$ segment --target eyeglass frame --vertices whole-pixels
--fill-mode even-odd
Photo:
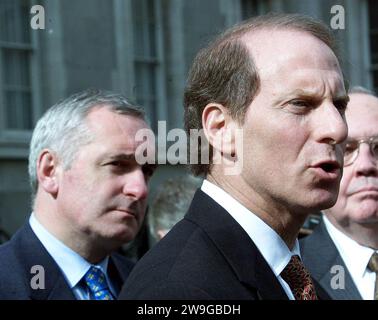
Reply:
[[[377,141],[376,145],[378,145],[378,139],[378,135],[374,136],[372,136],[368,138],[357,140],[352,140],[358,144],[357,147],[352,153],[354,153],[356,154],[351,157],[350,163],[346,164],[345,163],[345,152],[344,155],[344,167],[347,167],[351,165],[355,162],[359,155],[361,143],[367,143],[369,146],[369,150],[371,154],[378,162],[378,152],[376,157],[375,154],[373,150],[373,141]],[[347,145],[349,141],[347,141],[346,144],[345,149]]]

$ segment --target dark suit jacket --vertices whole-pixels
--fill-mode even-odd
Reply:
[[[0,299],[45,300],[67,300],[75,298],[59,267],[36,236],[27,222],[8,242],[0,246]],[[111,278],[115,285],[121,287],[133,267],[133,263],[120,255],[116,254],[112,254],[109,260],[108,271]],[[32,289],[31,284],[31,280],[37,273],[31,273],[31,268],[36,265],[40,265],[44,268],[45,282],[45,289]]]
[[[188,212],[184,219],[180,222],[138,262],[119,295],[119,299],[238,299],[242,300],[253,299],[279,299],[288,300],[287,296],[276,277],[253,242],[239,224],[218,204],[202,191],[198,190],[195,195]]]
[[[300,240],[301,250],[303,262],[312,275],[329,295],[334,300],[362,299],[343,260],[342,259],[335,245],[329,235],[322,218],[320,223],[314,230],[312,234]],[[338,265],[343,267],[345,271],[345,289],[332,289],[331,284],[332,277],[334,277],[337,273],[331,273],[331,268],[336,265]]]

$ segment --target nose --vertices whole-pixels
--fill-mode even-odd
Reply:
[[[148,188],[144,173],[143,174],[142,168],[138,168],[125,175],[125,180],[123,188],[123,194],[136,200],[142,200],[147,198],[148,194]]]
[[[317,140],[320,142],[324,142],[330,144],[339,144],[345,141],[348,133],[348,129],[345,118],[340,113],[335,106],[331,103],[326,103],[318,109],[319,111],[317,120],[315,124],[317,133]]]
[[[360,146],[359,153],[357,158],[354,163],[354,165],[355,171],[357,176],[377,176],[378,174],[377,161],[371,152],[368,144],[364,143],[363,142]]]

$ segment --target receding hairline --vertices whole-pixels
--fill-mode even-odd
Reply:
[[[139,121],[141,125],[143,125],[145,129],[150,129],[149,125],[143,115],[133,110],[119,109],[115,109],[115,106],[107,103],[102,103],[93,105],[91,109],[87,110],[84,117],[82,121],[83,125],[93,134],[95,133],[94,128],[96,124],[96,120],[100,120],[104,119],[105,115],[100,112],[106,112],[109,114],[105,116],[108,117],[115,117],[120,116],[125,117],[133,121]],[[116,124],[119,118],[114,118],[114,123],[109,125],[114,127]]]
[[[321,38],[307,30],[296,28],[292,26],[285,26],[282,28],[278,29],[278,27],[272,26],[259,26],[259,27],[246,30],[242,33],[238,35],[227,37],[221,42],[233,41],[237,41],[247,49],[249,53],[253,57],[255,47],[258,51],[260,44],[265,44],[274,46],[270,38],[265,36],[263,33],[266,33],[266,35],[272,35],[273,33],[277,34],[281,33],[292,34],[294,39],[298,35],[306,36],[311,39],[320,42],[330,50],[336,59],[338,63],[338,67],[341,69],[339,58],[339,53],[335,48],[331,46]]]
[[[147,122],[145,118],[144,111],[138,107],[132,105],[128,106],[113,104],[110,102],[97,102],[99,103],[95,103],[91,104],[90,108],[87,109],[84,115],[84,118],[86,118],[92,113],[98,110],[102,110],[103,109],[113,113],[121,115],[134,117],[144,121],[145,122]]]

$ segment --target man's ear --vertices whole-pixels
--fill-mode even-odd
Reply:
[[[54,196],[56,196],[58,192],[58,185],[59,187],[57,173],[58,163],[58,159],[55,153],[48,149],[44,149],[40,154],[37,161],[37,173],[38,183],[41,188],[46,192]]]
[[[204,109],[202,115],[202,123],[205,135],[209,142],[212,147],[217,154],[225,157],[230,158],[234,157],[236,148],[235,143],[235,129],[237,129],[236,122],[229,114],[227,109],[223,105],[214,103],[209,103]]]

